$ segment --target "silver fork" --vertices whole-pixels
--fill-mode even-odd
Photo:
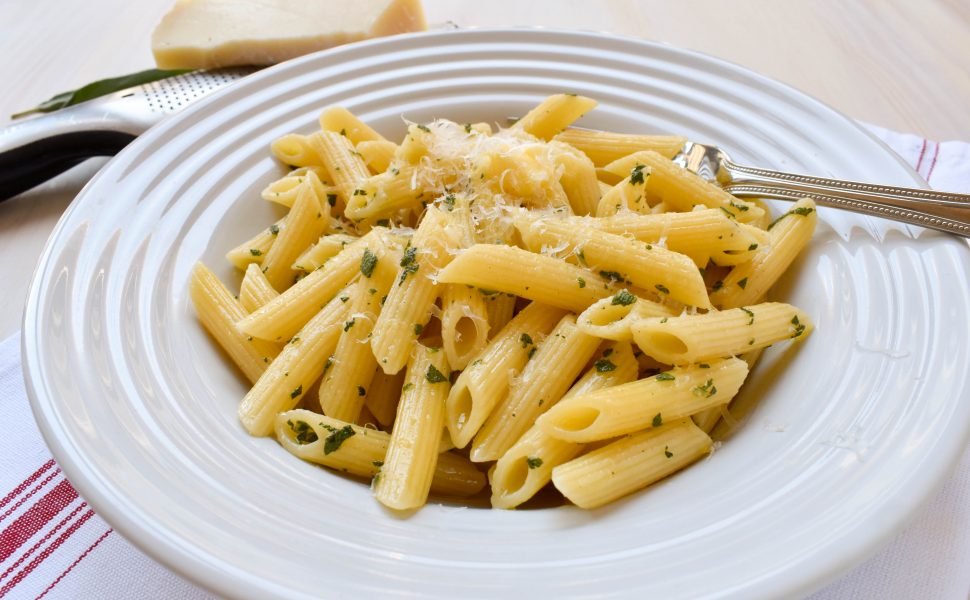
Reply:
[[[788,173],[737,164],[719,147],[688,142],[674,158],[676,163],[690,170],[735,196],[793,200],[809,196],[819,204],[921,226],[970,238],[970,194],[940,192],[929,190],[872,184]]]

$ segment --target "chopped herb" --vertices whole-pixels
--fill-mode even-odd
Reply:
[[[526,461],[529,469],[535,469],[541,467],[543,463],[542,459],[538,457],[527,457]]]
[[[349,296],[342,296],[339,298],[342,303],[346,303],[349,299]]]
[[[361,386],[357,386],[357,388],[358,396],[362,397],[366,395],[366,390],[365,388]]]
[[[347,134],[345,128],[342,128],[339,133],[340,133],[341,136],[347,137]]]
[[[423,325],[420,323],[415,323],[413,328],[414,336],[418,336],[422,333],[423,329]]]
[[[254,248],[249,249],[249,251],[252,256],[261,256],[263,253],[260,249]]]
[[[368,290],[368,294],[372,295],[376,294],[377,290],[376,288],[369,288]]]
[[[658,412],[653,418],[652,421],[652,427],[659,427],[662,425],[663,421],[661,413]]]
[[[717,388],[715,387],[712,379],[708,379],[704,385],[700,385],[696,386],[691,390],[694,395],[706,398],[713,396],[717,393]]]
[[[422,124],[418,124],[417,127],[419,129],[425,132],[426,132],[430,133],[430,129],[426,126]]]
[[[448,378],[443,375],[433,364],[429,364],[426,374],[427,381],[433,384],[438,383],[442,383],[448,381]]]
[[[754,322],[755,317],[754,312],[744,307],[739,307],[741,311],[742,311],[748,315],[749,317],[748,325],[752,325]]]
[[[346,322],[345,322],[343,330],[345,332],[350,330],[355,324],[355,319],[352,319]]]
[[[362,189],[358,188],[354,190],[352,195],[355,196],[366,196],[367,192]]]
[[[757,249],[758,248],[758,244],[757,243],[753,243],[748,247],[748,251],[752,251]]]
[[[719,280],[716,280],[712,286],[712,291],[716,291],[720,290],[723,286],[723,281]]]
[[[810,207],[798,207],[785,213],[776,219],[769,225],[767,229],[770,230],[779,222],[789,215],[806,216],[814,212],[814,209]]]
[[[270,226],[269,231],[273,236],[278,235],[280,229],[278,225],[274,224],[274,225]]]
[[[658,322],[662,324],[663,324],[668,322],[668,317],[664,317]]]
[[[708,369],[710,368],[710,365],[707,363],[699,363],[698,366],[699,368]]]
[[[449,211],[454,209],[455,204],[456,200],[455,196],[451,194],[447,194],[443,200],[444,204],[447,206]]]
[[[340,448],[344,441],[356,434],[355,429],[350,425],[346,425],[332,433],[324,440],[324,454],[326,455],[336,451]]]
[[[607,348],[602,354],[603,357],[608,357],[613,354],[614,350],[613,348]]]
[[[533,346],[533,348],[529,351],[528,355],[528,359],[530,359],[533,357],[537,350],[537,347]]]
[[[301,445],[312,443],[318,440],[318,436],[313,428],[307,423],[303,421],[296,421],[288,420],[287,424],[295,435],[296,442]]]
[[[630,185],[636,185],[644,183],[644,175],[643,170],[645,165],[641,164],[637,164],[631,171],[629,181]]]
[[[385,461],[381,460],[375,460],[371,462],[373,466],[379,468],[383,466]]]
[[[668,372],[663,372],[656,375],[655,379],[659,381],[671,381],[675,380],[675,376]]]
[[[665,294],[669,294],[670,292],[668,288],[661,284],[656,284],[655,287],[660,293]]]
[[[525,348],[534,343],[532,337],[527,333],[522,333],[520,337],[520,342],[523,348]]]
[[[611,361],[605,358],[597,360],[594,364],[595,368],[597,372],[611,372],[616,370],[617,366]]]
[[[500,292],[493,290],[481,288],[480,287],[479,291],[482,295],[487,296],[492,296],[500,293]]]
[[[578,287],[582,289],[586,287],[586,282],[584,278],[580,277],[578,279]]]
[[[399,264],[402,268],[401,274],[399,280],[399,285],[403,284],[406,278],[409,274],[413,274],[417,272],[419,268],[416,258],[417,247],[409,246],[404,252]]]
[[[611,281],[612,282],[616,282],[624,280],[623,276],[619,273],[615,271],[600,271],[599,273],[602,277]]]
[[[652,250],[652,245],[648,243],[645,246],[647,250]]]
[[[294,344],[300,340],[300,337],[298,336],[294,336],[289,342],[289,343]]]
[[[755,339],[753,338],[749,340],[748,345],[754,345],[755,341]]]
[[[471,133],[472,129],[472,127],[470,123],[466,123],[464,126],[466,133]]]
[[[375,224],[376,226],[385,227],[389,227],[390,225],[390,220],[385,218],[383,219],[379,219]]]
[[[369,248],[365,248],[360,265],[360,270],[363,275],[368,278],[371,277],[378,262],[378,258]]]
[[[730,206],[731,206],[737,209],[742,212],[748,211],[749,207],[748,206],[743,204],[739,204],[733,201],[730,201]]]
[[[585,256],[584,251],[581,247],[574,248],[574,253],[578,258],[580,263],[585,266],[587,265]]]
[[[669,447],[665,445],[664,452],[665,457],[669,459],[670,458],[673,456],[673,453],[669,451]]]
[[[402,392],[406,392],[412,389],[413,389],[414,385],[413,383],[409,382],[402,387]]]
[[[746,277],[738,281],[737,284],[741,289],[745,289],[747,284],[748,278]]]
[[[618,305],[627,306],[632,304],[637,301],[637,297],[625,289],[623,289],[617,294],[612,298],[611,305]]]
[[[737,217],[734,213],[722,206],[719,207],[729,218],[734,219]],[[720,235],[718,239],[722,239]]]
[[[796,338],[803,334],[806,328],[804,324],[800,323],[797,315],[792,317],[791,323],[793,326],[791,338]]]
[[[294,399],[302,395],[303,391],[302,384],[299,385],[299,386],[292,391],[290,395],[291,399]]]
[[[327,200],[328,204],[332,207],[334,207],[337,201],[337,194],[328,193],[327,196]]]

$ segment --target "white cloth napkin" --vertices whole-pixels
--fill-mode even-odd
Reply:
[[[0,343],[0,599],[42,598],[81,598],[195,600],[213,597],[165,569],[131,545],[94,513],[66,480],[44,444],[30,412],[22,379],[18,335]],[[884,549],[838,581],[811,596],[809,600],[966,600],[970,591],[970,446],[944,488],[925,506],[911,524]],[[870,127],[938,190],[970,192],[970,144],[959,142],[936,142]]]

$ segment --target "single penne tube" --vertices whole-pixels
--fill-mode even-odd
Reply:
[[[404,381],[404,371],[391,375],[386,374],[379,367],[375,367],[375,372],[365,398],[365,405],[375,417],[378,423],[382,429],[389,430],[393,424]]]
[[[638,164],[643,164],[646,175],[645,185],[651,193],[656,194],[665,204],[668,211],[685,212],[692,210],[695,205],[701,204],[708,207],[722,210],[741,222],[748,223],[759,220],[763,214],[762,209],[751,203],[736,198],[716,185],[674,163],[669,159],[653,151],[643,151],[635,154]]]
[[[322,130],[337,133],[345,137],[355,146],[365,141],[386,141],[384,137],[367,125],[349,110],[340,106],[331,106],[320,113],[319,123]]]
[[[712,444],[710,437],[695,426],[690,419],[683,419],[663,426],[634,434],[580,456],[553,469],[552,480],[556,488],[569,500],[580,507],[588,509],[597,507],[643,488],[687,466],[709,452]]]
[[[738,355],[788,339],[801,340],[808,336],[812,328],[812,321],[803,311],[789,304],[768,302],[739,308],[691,315],[687,314],[675,317],[642,319],[631,325],[631,331],[637,344],[644,353],[665,364],[687,364],[719,357]]]
[[[577,326],[586,333],[600,338],[621,341],[632,341],[631,324],[641,319],[655,317],[674,316],[680,312],[676,309],[654,301],[640,298],[624,289],[614,295],[604,298],[591,305],[577,317]]]
[[[567,146],[559,151],[555,157],[556,164],[563,169],[559,182],[567,198],[573,213],[577,215],[594,215],[601,197],[595,167],[590,159]],[[552,143],[553,147],[559,147],[559,144]]]
[[[397,145],[392,142],[385,140],[372,140],[359,142],[356,146],[356,150],[361,156],[371,172],[375,174],[382,173],[388,170],[397,150]]]
[[[342,201],[345,206],[371,175],[362,158],[357,154],[348,138],[332,131],[321,131],[308,136],[308,142],[320,157],[334,186],[338,192],[338,201]]]
[[[330,259],[340,253],[344,248],[358,239],[358,237],[341,233],[335,233],[323,236],[305,252],[295,260],[291,268],[297,271],[311,272],[319,268]]]
[[[387,507],[402,510],[417,508],[425,503],[430,490],[444,425],[444,402],[448,395],[450,370],[444,352],[437,348],[430,348],[414,343],[387,453],[380,475],[375,480],[373,488],[375,498]]]
[[[603,167],[616,160],[639,151],[651,150],[671,159],[683,148],[687,141],[686,137],[663,135],[643,135],[616,133],[573,128],[569,128],[555,136],[554,140],[566,143],[581,151],[589,157],[596,167]]]
[[[561,401],[538,419],[536,424],[551,436],[571,442],[584,443],[613,438],[693,415],[709,408],[726,404],[736,394],[748,373],[747,363],[737,358],[728,358],[695,365],[674,368],[651,377],[602,390],[580,395]]]
[[[384,229],[376,229],[353,242],[315,271],[311,272],[286,291],[238,323],[240,330],[256,337],[272,340],[285,340],[291,337],[323,307],[343,287],[360,272],[360,263],[366,249]]]
[[[259,266],[251,263],[247,268],[240,288],[239,301],[249,314],[280,295],[272,286]]]
[[[706,267],[709,260],[718,265],[735,265],[750,260],[757,249],[767,246],[770,238],[766,232],[753,226],[739,222],[718,209],[705,209],[682,213],[639,214],[631,212],[623,212],[597,219],[575,219],[579,223],[610,233],[629,236],[646,243],[658,244],[662,241],[665,248],[689,256],[698,267]]]
[[[255,382],[262,376],[269,364],[280,352],[279,345],[249,336],[239,331],[234,324],[246,315],[247,311],[214,274],[203,263],[198,263],[193,270],[189,285],[189,293],[200,322],[242,372],[251,382]]]
[[[576,266],[550,256],[535,253],[511,246],[492,244],[477,244],[458,255],[438,276],[438,282],[471,285],[484,290],[505,292],[545,304],[580,312],[601,298],[612,294],[613,290],[608,283],[588,269]]]
[[[278,138],[271,143],[270,151],[276,158],[285,164],[295,167],[320,166],[322,163],[319,155],[309,142],[307,136],[295,133],[291,133]]]
[[[711,297],[713,303],[722,308],[733,308],[754,302],[763,297],[794,261],[811,239],[817,222],[817,214],[814,202],[809,198],[805,198],[795,203],[791,209],[776,220],[768,229],[769,245],[758,250],[749,262],[736,266],[722,281],[715,284]]]
[[[354,221],[371,221],[388,217],[401,211],[419,209],[423,202],[431,200],[431,195],[425,195],[423,184],[417,179],[417,172],[414,167],[405,166],[401,168],[392,167],[387,171],[370,177],[362,183],[357,194],[351,197],[346,207],[345,216]]]
[[[478,289],[456,284],[443,284],[443,290],[440,295],[441,303],[441,332],[444,348],[450,365],[455,369],[464,369],[474,356],[478,355],[487,343],[489,324],[487,314],[487,306],[485,298]]]
[[[499,459],[535,422],[536,418],[558,402],[595,352],[600,343],[599,339],[587,335],[577,329],[574,315],[566,315],[559,323],[550,335],[538,345],[538,350],[525,366],[510,387],[508,396],[496,405],[472,442],[470,457],[473,462],[483,462]]]
[[[306,180],[309,172],[313,172],[316,177],[316,190],[319,198],[324,198],[329,193],[335,193],[334,189],[326,183],[327,174],[323,167],[302,167],[292,171],[285,176],[270,183],[261,193],[262,199],[290,208],[294,203],[298,194],[300,185]]]
[[[389,433],[345,422],[303,409],[296,409],[278,414],[275,424],[276,437],[282,447],[298,458],[358,477],[372,478],[381,473],[391,438]],[[431,492],[445,496],[470,496],[480,491],[485,486],[485,477],[472,463],[462,456],[447,452],[438,455],[431,483]]]
[[[496,293],[494,294],[486,295],[486,304],[488,324],[488,330],[489,340],[493,339],[496,334],[512,319],[514,312],[517,299],[515,295],[503,293]]]
[[[518,373],[529,359],[539,341],[548,335],[565,314],[564,310],[533,302],[507,323],[459,376],[452,388],[446,403],[446,423],[452,439],[457,447],[462,448],[468,444],[477,432],[496,404],[506,397],[512,375]]]
[[[262,264],[264,258],[276,240],[279,233],[285,226],[285,217],[231,250],[226,255],[227,260],[240,270],[245,271],[250,263]]]
[[[534,136],[543,140],[548,141],[558,134],[562,132],[570,125],[596,106],[597,102],[593,99],[573,94],[557,94],[548,97],[516,122],[512,127],[521,129]]]
[[[491,503],[493,507],[509,509],[517,506],[529,499],[550,481],[553,468],[575,457],[584,449],[584,445],[554,438],[538,427],[533,425],[496,463],[489,475],[492,490]],[[564,396],[564,399],[632,381],[636,378],[638,366],[629,343],[621,342],[608,345],[594,367],[590,368]]]
[[[321,310],[286,344],[278,357],[270,365],[243,399],[238,408],[238,415],[242,424],[252,436],[266,436],[272,432],[276,415],[293,408],[301,401],[303,395],[317,380],[323,372],[325,362],[335,348],[348,313],[348,306],[335,297]]]
[[[698,427],[706,433],[711,434],[724,413],[737,404],[738,395],[729,402],[728,406],[720,405],[694,414],[691,418]],[[747,363],[749,374],[754,367],[764,349],[758,349],[739,355],[739,358]]]
[[[315,188],[319,181],[314,174],[308,173],[306,180],[302,184],[297,198],[286,219],[286,227],[280,230],[273,244],[265,255],[262,264],[262,270],[273,287],[280,292],[294,284],[297,273],[291,267],[296,258],[300,255],[323,234],[327,227],[329,219],[329,207],[325,202],[322,208]]]
[[[399,262],[396,281],[392,285],[373,331],[371,339],[371,348],[378,363],[385,373],[397,373],[406,364],[414,342],[421,334],[431,317],[432,309],[442,289],[433,279],[438,269],[444,266],[453,256],[447,251],[458,247],[462,229],[456,221],[454,213],[444,212],[429,206],[420,224]]]
[[[703,278],[694,263],[687,256],[667,250],[657,245],[647,244],[621,236],[578,225],[574,221],[554,218],[539,219],[519,213],[514,221],[527,246],[534,249],[544,246],[561,248],[572,253],[571,259],[578,260],[593,267],[605,278],[615,281],[627,281],[646,290],[659,293],[662,298],[669,298],[688,305],[704,308],[711,306]]]
[[[319,389],[320,406],[325,414],[335,418],[356,423],[365,401],[377,364],[369,344],[371,334],[381,308],[381,301],[387,294],[396,276],[400,253],[388,247],[378,238],[377,242],[365,249],[360,266],[361,275],[350,294],[350,298],[347,303],[350,313],[332,357],[328,361]]]

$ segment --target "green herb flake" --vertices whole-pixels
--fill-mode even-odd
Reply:
[[[607,357],[611,356],[614,352],[614,348],[606,348],[602,354],[603,357]]]
[[[790,321],[793,326],[792,331],[791,338],[797,338],[803,334],[806,328],[804,324],[800,323],[797,314]]]
[[[519,340],[523,349],[534,343],[532,337],[527,333],[522,333]]]
[[[771,230],[774,226],[786,217],[790,215],[802,216],[806,216],[814,212],[814,209],[810,207],[798,207],[785,213],[773,221],[767,228],[767,230]]]
[[[487,296],[492,296],[501,293],[495,290],[480,288],[479,291],[482,295]]]
[[[330,206],[333,207],[336,205],[337,199],[338,198],[337,194],[329,193],[327,195],[327,201]]]
[[[345,332],[349,331],[355,324],[355,319],[348,320],[350,321],[345,322],[343,330]]]
[[[698,366],[699,368],[708,369],[710,368],[710,365],[707,363],[699,363]]]
[[[624,280],[623,276],[618,272],[614,271],[609,271],[601,270],[599,273],[603,278],[615,283],[616,282]]]
[[[668,321],[668,317],[664,317],[658,322],[661,324],[667,323]]]
[[[749,210],[749,206],[743,204],[739,204],[733,201],[730,201],[730,206],[742,212],[748,211]]]
[[[433,364],[429,364],[426,374],[426,378],[428,382],[433,384],[446,382],[449,379],[441,373]]]
[[[251,255],[257,257],[262,255],[263,254],[262,250],[261,250],[257,248],[250,248],[249,251]]]
[[[541,467],[543,463],[542,459],[538,457],[527,457],[526,461],[529,469],[535,469]]]
[[[342,128],[339,133],[342,136],[347,137],[346,129],[344,128]]]
[[[372,465],[377,468],[379,468],[383,466],[385,461],[381,460],[374,460],[373,462],[372,460]]]
[[[537,350],[537,347],[533,346],[533,348],[529,351],[528,358],[528,359],[532,359]]]
[[[425,125],[421,124],[419,124],[418,123],[417,128],[425,132],[430,133],[430,129]]]
[[[603,358],[598,360],[593,364],[597,372],[611,372],[616,370],[617,366],[611,361],[605,358]]]
[[[655,287],[661,294],[669,294],[670,292],[668,288],[661,284],[656,284]]]
[[[673,453],[669,450],[669,446],[665,446],[664,450],[664,454],[666,458],[670,459],[673,455]]]
[[[629,181],[630,185],[636,185],[644,183],[644,175],[643,170],[646,166],[642,164],[637,164],[631,171]]]
[[[655,379],[659,381],[671,381],[675,380],[675,376],[668,372],[663,372],[656,375]]]
[[[652,427],[660,427],[663,423],[662,414],[658,412],[653,418],[652,421]]]
[[[409,246],[404,252],[399,264],[402,269],[399,279],[399,285],[403,284],[407,276],[416,273],[419,268],[416,258],[417,247]]]
[[[716,292],[716,291],[720,290],[723,286],[723,281],[719,280],[716,280],[712,286],[712,291]]]
[[[376,221],[375,225],[379,227],[389,227],[390,225],[390,220],[386,218],[384,218]]]
[[[758,244],[757,243],[753,243],[748,247],[748,251],[753,251],[757,249],[758,248]]]
[[[745,289],[748,281],[748,280],[747,276],[738,281],[737,284],[741,289]]]
[[[470,134],[472,130],[472,127],[470,123],[465,123],[464,126],[465,131]]]
[[[741,312],[742,311],[749,316],[749,320],[747,324],[751,326],[754,322],[755,318],[755,314],[751,310],[744,307],[740,307]]]
[[[586,281],[584,278],[580,277],[578,279],[578,287],[581,289],[586,287]]]
[[[358,188],[354,190],[352,195],[355,196],[366,196],[367,192],[362,189]]]
[[[324,454],[327,455],[338,450],[345,441],[356,434],[354,428],[350,425],[346,425],[332,433],[324,440]]]
[[[379,259],[369,248],[365,248],[360,265],[360,270],[363,275],[368,278],[372,276]]]
[[[402,392],[406,392],[414,388],[414,384],[410,382],[407,382],[402,388]]]
[[[582,265],[585,266],[587,265],[585,256],[584,251],[581,247],[574,248],[574,254]]]
[[[449,211],[453,210],[454,206],[455,206],[456,200],[455,196],[451,194],[447,194],[443,199],[443,203],[447,206]]]
[[[696,386],[691,390],[694,395],[705,398],[709,398],[717,393],[717,389],[712,379],[708,379],[705,384]]]
[[[413,329],[414,334],[415,336],[419,336],[422,332],[424,326],[420,323],[415,323]]]
[[[303,394],[303,388],[301,383],[298,387],[293,390],[290,394],[291,399],[294,399],[298,397]]]
[[[611,305],[618,305],[627,306],[632,304],[637,301],[637,297],[625,289],[624,289],[614,296],[611,301]]]
[[[274,224],[269,227],[269,232],[273,235],[275,236],[279,234],[280,229],[278,225]]]
[[[312,443],[318,440],[318,436],[313,428],[307,423],[303,421],[296,421],[288,420],[287,424],[294,433],[296,442],[301,445]]]

